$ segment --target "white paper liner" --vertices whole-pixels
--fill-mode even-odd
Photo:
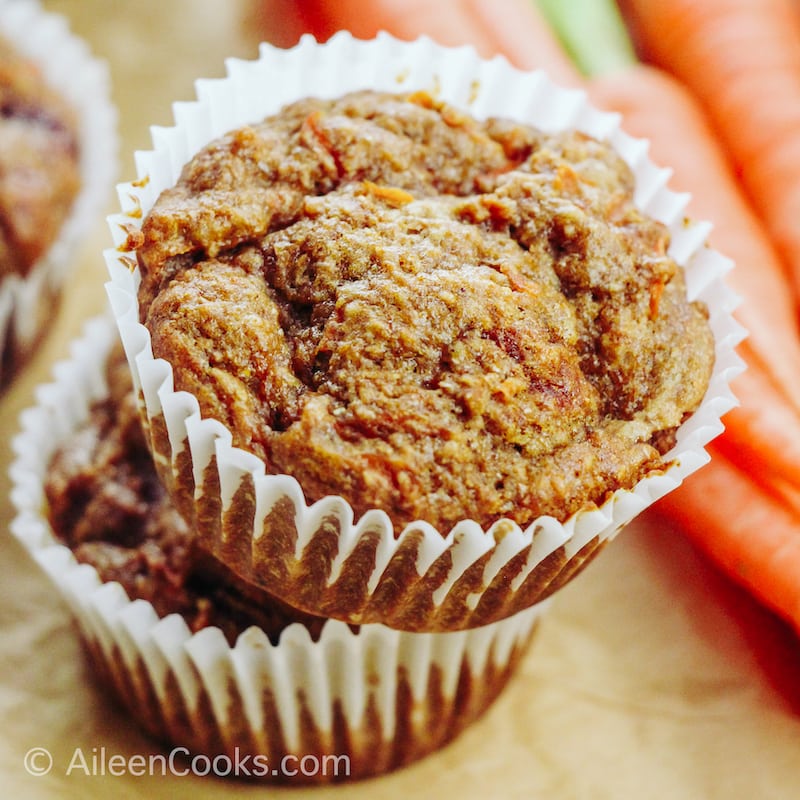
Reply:
[[[138,180],[118,187],[122,213],[108,218],[115,247],[105,252],[111,279],[107,288],[141,399],[159,469],[180,508],[196,522],[203,544],[248,580],[269,586],[287,602],[310,612],[358,623],[381,622],[406,630],[451,630],[492,622],[541,600],[566,582],[638,513],[678,485],[709,458],[703,446],[724,429],[719,418],[737,403],[727,384],[744,366],[733,350],[745,333],[730,315],[738,300],[722,281],[732,263],[705,245],[710,226],[683,217],[688,198],[665,187],[671,172],[650,162],[647,142],[630,137],[619,129],[619,116],[591,108],[582,91],[558,89],[543,72],[522,73],[502,59],[480,60],[471,48],[443,48],[424,37],[410,44],[383,34],[366,43],[341,32],[323,46],[307,36],[291,51],[262,45],[258,61],[227,61],[227,79],[197,81],[197,102],[174,104],[175,127],[152,129],[153,151],[136,153]],[[124,253],[127,227],[139,223],[161,191],[174,184],[184,163],[205,143],[229,129],[276,112],[286,103],[309,95],[328,97],[363,88],[392,91],[426,90],[478,117],[505,115],[550,131],[572,127],[611,142],[636,173],[636,205],[671,228],[671,255],[686,268],[689,295],[707,303],[716,344],[716,364],[706,398],[696,413],[679,430],[668,471],[643,478],[632,491],[617,491],[602,507],[580,512],[563,522],[544,516],[524,529],[505,520],[485,531],[469,519],[442,533],[425,523],[409,524],[396,539],[388,515],[376,509],[357,521],[343,498],[324,498],[310,507],[293,477],[267,475],[262,461],[231,446],[231,433],[218,421],[202,418],[195,397],[174,390],[171,364],[153,357],[148,331],[139,323],[136,291],[140,277],[134,259]]]
[[[18,52],[38,65],[46,81],[78,114],[81,188],[56,240],[25,277],[10,275],[0,281],[0,354],[8,347],[13,356],[0,373],[0,385],[6,385],[43,332],[52,315],[53,306],[63,287],[81,240],[97,221],[111,195],[117,172],[117,112],[111,102],[110,81],[106,63],[92,56],[84,40],[71,33],[66,19],[60,15],[44,11],[36,0],[0,0],[0,36],[8,40]]]
[[[192,635],[177,613],[160,619],[150,603],[130,600],[119,583],[102,583],[93,567],[77,564],[70,550],[55,541],[46,517],[43,479],[53,453],[65,436],[87,418],[91,401],[105,396],[104,360],[116,335],[113,320],[100,317],[89,322],[82,338],[73,343],[71,360],[57,364],[54,382],[38,388],[36,405],[23,413],[20,432],[14,439],[15,460],[11,467],[12,499],[17,511],[11,530],[54,582],[72,609],[92,659],[101,676],[148,731],[175,747],[184,747],[193,755],[240,757],[264,756],[278,774],[241,776],[298,782],[364,777],[405,764],[444,744],[487,708],[503,686],[547,607],[547,602],[483,628],[451,633],[406,633],[378,625],[365,625],[356,632],[340,621],[328,620],[316,642],[299,622],[288,626],[274,645],[260,628],[249,627],[231,648],[219,628],[206,628]],[[348,757],[339,763],[340,774],[283,774],[298,767],[300,757],[310,766],[328,756]]]

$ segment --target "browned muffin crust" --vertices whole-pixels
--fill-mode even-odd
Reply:
[[[562,518],[661,467],[675,429],[703,398],[713,363],[713,341],[703,304],[687,302],[683,270],[667,255],[669,231],[635,209],[632,172],[610,146],[575,132],[553,135],[505,120],[478,121],[426,94],[396,95],[361,92],[330,101],[304,99],[264,122],[236,130],[209,145],[186,165],[177,186],[163,193],[144,222],[138,245],[141,315],[152,336],[154,353],[174,366],[175,386],[195,393],[205,414],[229,425],[236,444],[261,456],[270,472],[295,474],[311,502],[329,493],[343,495],[359,514],[372,507],[384,508],[399,528],[420,518],[445,531],[462,517],[487,525],[504,516],[526,524],[542,513]]]
[[[211,557],[194,547],[189,529],[170,502],[157,477],[140,425],[128,367],[120,347],[109,362],[109,396],[93,405],[87,422],[63,442],[53,457],[45,482],[49,521],[57,538],[71,549],[79,562],[93,565],[104,582],[119,581],[131,599],[147,599],[161,617],[174,612],[183,616],[192,632],[211,625],[220,627],[231,645],[242,631],[253,624],[263,629],[273,642],[292,621],[304,624],[316,639],[325,620],[292,609],[258,588],[244,584]]]
[[[47,86],[37,68],[18,54],[10,43],[0,39],[0,277],[9,274],[25,275],[54,242],[68,214],[80,187],[79,154],[75,115],[65,102]]]

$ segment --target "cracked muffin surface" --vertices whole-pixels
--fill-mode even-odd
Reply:
[[[609,145],[576,132],[549,134],[509,120],[477,120],[425,93],[387,94],[364,91],[332,100],[300,100],[269,119],[231,132],[208,145],[186,165],[176,186],[162,193],[133,239],[142,276],[139,293],[141,319],[150,331],[154,354],[172,363],[176,389],[194,393],[204,414],[228,425],[235,444],[261,457],[269,472],[295,475],[310,502],[328,494],[342,495],[359,515],[374,506],[388,512],[398,533],[409,521],[426,520],[444,533],[461,518],[486,526],[503,517],[525,525],[544,513],[562,519],[661,468],[677,427],[701,403],[713,365],[714,343],[703,304],[687,301],[684,271],[668,255],[669,231],[633,205],[633,173]]]

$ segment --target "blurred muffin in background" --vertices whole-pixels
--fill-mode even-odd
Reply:
[[[91,56],[85,43],[71,33],[64,17],[44,12],[34,0],[1,0],[0,5],[0,388],[5,388],[44,332],[83,237],[92,228],[113,184],[116,154],[116,113],[111,103],[106,66]]]

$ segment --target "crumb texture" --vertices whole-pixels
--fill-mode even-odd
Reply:
[[[177,388],[195,393],[204,415],[219,419],[232,430],[235,444],[263,458],[270,472],[296,475],[310,502],[330,493],[344,496],[359,515],[372,506],[386,509],[398,530],[419,518],[445,531],[465,516],[486,525],[506,516],[524,525],[544,513],[561,519],[660,468],[678,425],[701,403],[713,363],[713,341],[703,304],[688,301],[683,270],[668,256],[669,231],[634,207],[632,172],[610,146],[578,133],[549,134],[506,120],[479,121],[423,93],[400,95],[360,92],[329,101],[307,99],[291,105],[275,116],[215,140],[187,164],[177,185],[163,193],[145,220],[137,250],[141,271],[140,308],[157,356],[172,362]]]

